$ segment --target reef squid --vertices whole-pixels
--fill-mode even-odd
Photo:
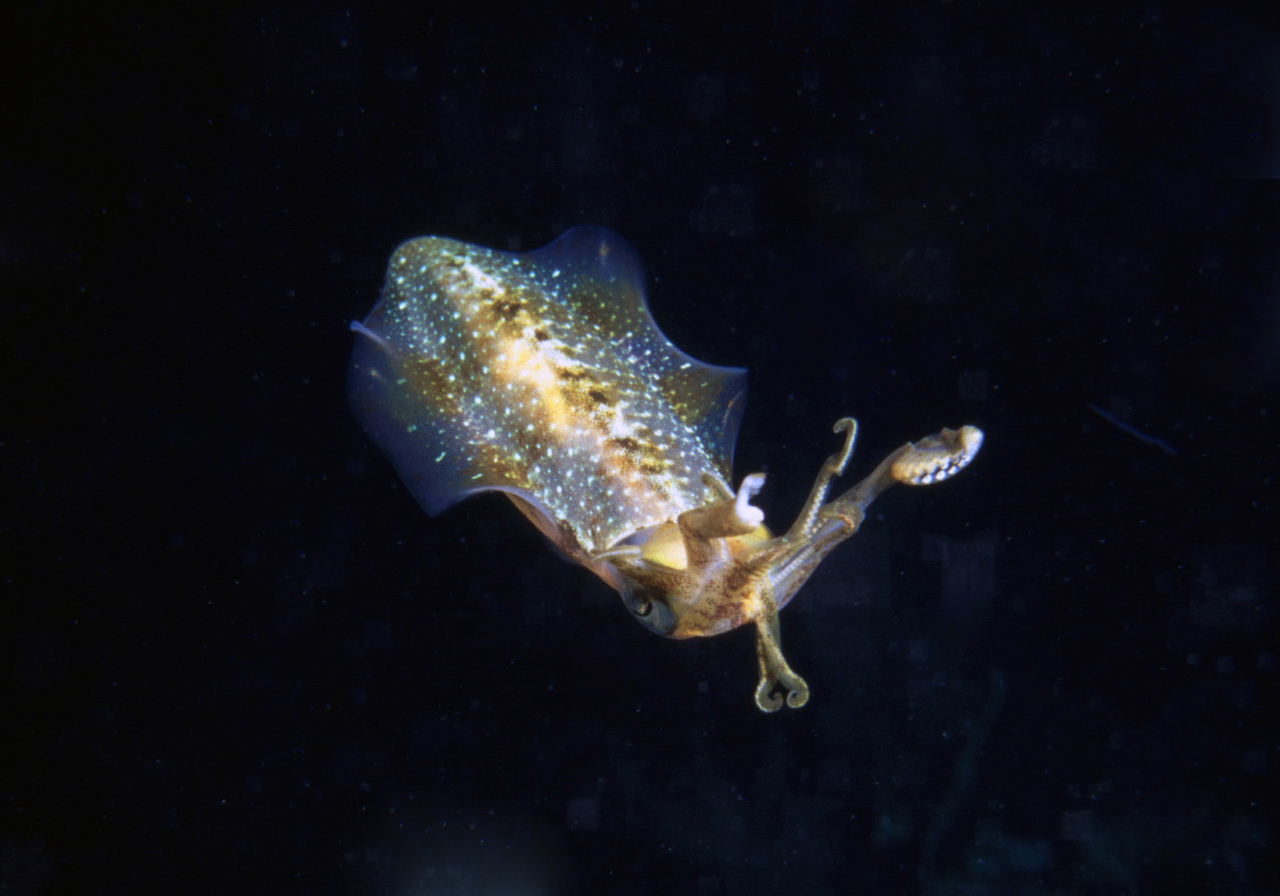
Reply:
[[[432,515],[475,492],[501,491],[560,551],[617,590],[628,613],[654,633],[677,639],[717,635],[748,623],[755,625],[759,675],[754,702],[765,712],[807,704],[810,688],[785,660],[780,643],[779,615],[826,556],[859,529],[873,500],[892,484],[929,485],[948,479],[974,460],[984,434],[971,424],[941,431],[895,449],[858,483],[832,499],[828,493],[849,462],[859,427],[850,417],[834,423],[842,446],[825,460],[795,521],[779,535],[769,529],[753,500],[765,482],[761,472],[732,483],[732,458],[745,400],[746,370],[705,364],[679,350],[659,329],[649,311],[642,268],[636,251],[618,235],[600,228],[574,228],[543,248],[523,253],[500,251],[441,237],[415,238],[399,246],[391,257],[381,298],[365,320],[351,325],[359,337],[350,365],[349,394],[360,423],[391,460],[414,497]]]

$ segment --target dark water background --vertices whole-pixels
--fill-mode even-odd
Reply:
[[[544,894],[955,893],[978,894],[1277,893],[1277,394],[1280,329],[1280,33],[1259,4],[1190,12],[1165,4],[1038,9],[1016,4],[740,4],[697,13],[640,1],[597,16],[543,5],[518,14],[411,5],[396,13],[305,3],[247,12],[42,4],[11,16],[5,35],[0,250],[6,335],[4,720],[0,748],[0,893]],[[988,433],[982,457],[952,484],[886,494],[864,531],[830,560],[783,616],[787,656],[814,688],[810,707],[769,717],[755,711],[752,633],[674,644],[643,632],[596,579],[558,559],[509,505],[493,496],[426,518],[345,409],[346,324],[373,306],[388,254],[400,239],[433,232],[507,249],[534,248],[573,224],[612,226],[641,250],[657,321],[697,358],[752,369],[736,473],[770,471],[762,504],[776,526],[790,521],[846,413],[862,421],[855,476],[905,439],[969,421]]]

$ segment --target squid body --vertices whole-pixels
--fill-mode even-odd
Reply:
[[[392,461],[415,498],[432,514],[475,492],[499,490],[570,558],[616,589],[630,614],[655,633],[677,639],[715,635],[749,622],[756,626],[760,678],[754,699],[764,712],[807,703],[810,688],[787,664],[780,647],[778,615],[829,552],[859,529],[871,501],[891,484],[928,485],[947,479],[974,460],[984,437],[973,425],[944,430],[898,448],[851,489],[828,501],[829,485],[843,472],[857,437],[857,422],[845,417],[834,425],[844,445],[826,460],[798,517],[785,533],[773,534],[752,502],[765,477],[756,472],[732,487],[732,453],[745,401],[746,371],[703,364],[675,347],[656,326],[646,303],[643,272],[635,250],[618,235],[599,228],[575,228],[549,245],[527,253],[503,252],[435,236],[402,243],[390,260],[384,293],[366,320],[351,326],[359,336],[350,367],[349,392],[359,421]]]

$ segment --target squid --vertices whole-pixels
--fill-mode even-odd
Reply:
[[[947,480],[971,463],[983,443],[983,432],[970,424],[902,444],[853,487],[831,498],[831,483],[844,472],[856,443],[858,423],[845,417],[833,425],[841,447],[825,460],[796,519],[781,535],[771,531],[753,500],[765,483],[763,473],[750,473],[733,486],[732,459],[746,394],[746,370],[705,364],[682,352],[660,331],[648,308],[643,271],[636,251],[618,235],[600,228],[574,228],[543,248],[523,253],[504,252],[441,237],[416,238],[399,245],[389,263],[383,295],[365,320],[351,325],[358,337],[349,370],[349,397],[360,424],[390,459],[413,496],[432,515],[476,492],[501,491],[562,553],[616,590],[630,615],[655,634],[678,639],[713,636],[751,622],[756,630],[759,678],[754,701],[763,712],[806,705],[811,689],[783,657],[778,616],[833,548],[859,531],[872,501],[892,484],[929,485]]]

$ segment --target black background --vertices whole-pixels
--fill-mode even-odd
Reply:
[[[0,893],[530,893],[1274,893],[1277,659],[1275,394],[1280,343],[1280,45],[1274,19],[1244,7],[1190,12],[1156,2],[1126,12],[957,2],[882,9],[841,4],[723,5],[694,12],[642,1],[596,14],[542,5],[523,12],[407,5],[399,12],[300,3],[257,12],[42,5],[10,19],[3,102],[6,534]],[[736,469],[771,473],[761,503],[776,528],[789,523],[846,413],[863,425],[852,477],[904,440],[968,421],[988,433],[981,458],[951,484],[884,495],[863,532],[830,559],[783,616],[787,657],[814,688],[809,707],[765,717],[751,704],[756,662],[750,630],[696,643],[656,640],[590,574],[560,561],[526,522],[496,495],[425,517],[351,418],[342,395],[351,321],[371,309],[393,246],[431,232],[507,249],[535,248],[576,223],[612,226],[637,246],[647,264],[653,313],[674,342],[702,360],[750,366],[753,384]]]

